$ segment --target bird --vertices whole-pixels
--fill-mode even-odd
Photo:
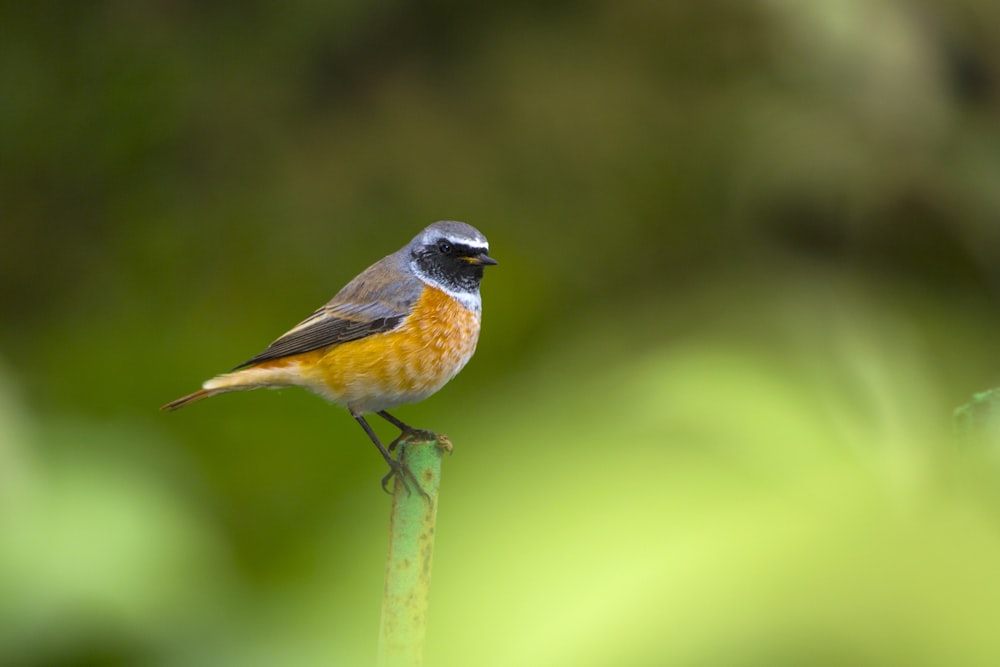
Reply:
[[[448,220],[431,223],[402,248],[376,262],[356,276],[329,301],[250,359],[204,382],[201,389],[165,404],[161,409],[172,411],[213,396],[234,391],[299,386],[346,408],[378,449],[390,469],[381,482],[385,491],[390,480],[398,476],[406,487],[407,467],[391,453],[404,436],[423,432],[389,414],[388,409],[421,401],[440,390],[469,362],[477,347],[482,315],[480,284],[487,266],[496,265],[485,236],[469,223]],[[400,436],[385,447],[366,419],[367,414],[375,414],[400,429]]]

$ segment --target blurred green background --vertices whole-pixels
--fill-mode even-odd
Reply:
[[[252,355],[335,293],[351,277],[437,219],[462,219],[484,230],[500,263],[484,280],[484,328],[476,358],[454,382],[424,404],[398,409],[400,419],[449,434],[457,449],[445,462],[427,650],[428,665],[775,667],[802,665],[1000,665],[1000,446],[954,442],[950,412],[975,392],[1000,384],[1000,5],[992,0],[792,0],[457,2],[4,2],[0,17],[0,665],[366,665],[374,662],[389,500],[378,487],[385,466],[348,413],[298,390],[227,395],[171,415],[156,408]]]

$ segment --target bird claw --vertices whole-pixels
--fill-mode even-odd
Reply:
[[[398,445],[405,441],[430,442],[438,439],[438,435],[430,431],[421,429],[411,428],[401,432],[399,436],[390,443],[387,448],[389,452],[394,452]]]
[[[430,501],[431,497],[422,487],[414,474],[406,464],[398,460],[394,460],[390,465],[390,471],[382,478],[381,482],[382,490],[391,495],[394,493],[388,486],[389,482],[395,478],[397,482],[402,484],[408,496],[412,493],[407,478],[414,484],[419,492],[426,500]]]

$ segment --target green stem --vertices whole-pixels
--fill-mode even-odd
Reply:
[[[961,443],[968,445],[995,446],[1000,443],[1000,388],[975,394],[970,402],[961,406],[954,411],[953,421],[955,433]]]
[[[413,667],[421,665],[425,633],[442,455],[444,451],[451,451],[451,444],[446,437],[438,435],[432,439],[421,433],[422,438],[404,438],[399,444],[399,460],[410,469],[425,493],[413,488],[413,479],[406,484],[397,476],[394,480],[393,496],[377,663],[378,667]]]

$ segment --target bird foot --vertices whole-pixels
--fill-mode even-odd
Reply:
[[[397,484],[402,484],[407,494],[411,495],[410,483],[411,481],[419,492],[426,500],[430,501],[431,497],[422,487],[419,481],[415,475],[406,464],[401,461],[393,459],[390,465],[390,471],[382,478],[381,482],[382,490],[391,495],[394,493],[389,487],[389,482],[395,478]]]
[[[436,433],[426,430],[414,428],[410,428],[402,430],[401,434],[388,445],[388,451],[392,452],[396,449],[398,445],[405,441],[414,442],[427,442],[438,441],[440,437]]]

